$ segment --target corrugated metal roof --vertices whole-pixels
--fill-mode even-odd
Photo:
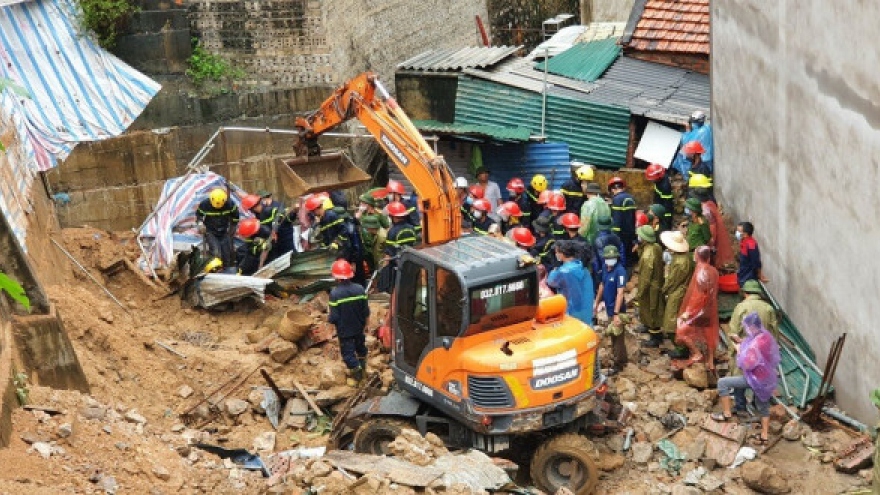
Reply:
[[[446,71],[458,71],[468,68],[483,68],[492,66],[517,52],[522,46],[502,46],[498,47],[469,47],[457,49],[439,49],[429,50],[398,64],[397,70]]]
[[[545,63],[547,72],[587,82],[592,82],[599,78],[618,57],[622,49],[617,43],[617,37],[603,40],[576,44],[569,49],[552,58],[548,61],[543,61],[535,64],[534,69],[541,71],[545,70]]]
[[[445,123],[432,120],[413,120],[413,123],[419,131],[440,134],[469,135],[474,136],[487,137],[502,141],[529,141],[531,133],[528,128],[516,126],[481,125],[458,123]]]
[[[548,142],[564,142],[569,145],[571,158],[607,168],[619,168],[625,164],[629,135],[629,112],[626,108],[585,101],[582,94],[580,99],[553,90],[547,96],[545,135]],[[455,121],[459,123],[504,126],[520,126],[529,128],[533,134],[541,134],[542,94],[467,76],[460,76],[456,107]]]

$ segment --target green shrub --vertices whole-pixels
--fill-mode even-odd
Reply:
[[[204,49],[196,38],[194,38],[192,55],[188,58],[189,68],[186,72],[196,86],[201,86],[209,81],[214,82],[221,82],[244,77],[245,73],[240,69],[235,68],[226,60],[222,57],[209,53]]]
[[[115,46],[119,33],[131,15],[138,9],[126,0],[80,0],[80,5],[82,9],[82,24],[85,28],[93,33],[102,47],[108,49]]]

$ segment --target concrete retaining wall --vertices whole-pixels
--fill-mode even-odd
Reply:
[[[880,310],[874,300],[880,292],[880,264],[876,259],[880,236],[877,193],[880,182],[880,139],[880,114],[877,104],[880,99],[880,52],[864,47],[876,30],[875,21],[880,15],[880,4],[850,0],[827,2],[811,0],[769,2],[758,0],[712,3],[712,42],[713,124],[715,129],[717,189],[724,205],[739,219],[754,222],[770,288],[823,362],[834,339],[845,331],[849,334],[836,375],[836,396],[841,406],[864,422],[873,423],[877,413],[867,397],[870,390],[880,385],[879,339],[876,330]]]

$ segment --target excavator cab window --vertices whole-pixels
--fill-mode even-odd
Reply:
[[[436,281],[437,294],[436,298],[437,308],[437,337],[456,337],[461,333],[464,316],[464,294],[459,277],[453,272],[438,266],[436,270]]]
[[[417,367],[421,354],[430,342],[431,324],[433,307],[431,300],[428,269],[411,261],[403,262],[398,279],[399,285],[396,291],[398,295],[397,318],[398,325],[397,346],[403,357],[403,363],[408,367],[413,369]]]
[[[537,285],[536,275],[534,271],[528,275],[514,278],[505,279],[471,288],[469,293],[470,311],[469,325],[464,335],[470,335],[500,327],[523,322],[534,318],[537,308]]]

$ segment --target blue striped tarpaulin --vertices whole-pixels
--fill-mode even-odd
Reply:
[[[101,48],[89,36],[84,36],[78,22],[81,12],[76,0],[33,0],[0,7],[0,81],[10,81],[27,92],[25,97],[7,89],[0,91],[0,135],[14,134],[15,150],[0,163],[9,170],[0,171],[4,178],[15,177],[15,183],[0,189],[0,210],[7,216],[24,247],[24,215],[30,209],[21,203],[26,203],[31,183],[36,172],[49,170],[66,157],[79,142],[100,140],[122,134],[133,122],[160,88],[158,84]]]

